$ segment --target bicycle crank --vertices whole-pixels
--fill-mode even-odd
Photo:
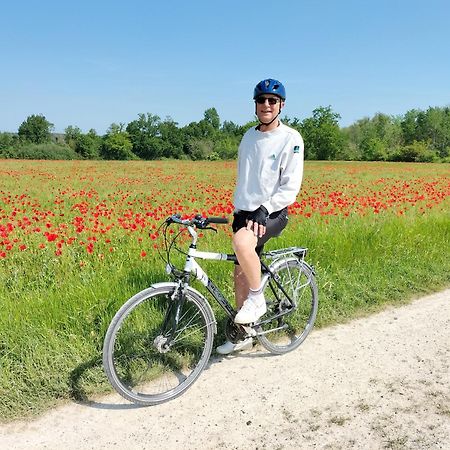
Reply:
[[[234,320],[229,318],[227,321],[225,329],[225,335],[227,339],[228,340],[234,344],[246,338],[248,335],[247,331],[245,330],[243,326],[238,325],[234,323]]]

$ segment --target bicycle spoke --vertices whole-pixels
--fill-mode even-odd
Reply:
[[[275,274],[283,290],[270,277],[266,284],[265,293],[268,309],[266,315],[262,317],[258,337],[262,345],[272,352],[277,353],[284,353],[292,350],[303,342],[313,325],[317,309],[317,289],[312,280],[312,275],[303,262],[295,258],[287,258],[276,265]]]
[[[150,292],[143,291],[141,299],[140,294],[129,300],[130,306],[120,313],[108,331],[104,349],[104,364],[109,380],[119,393],[128,399],[137,403],[148,404],[160,403],[181,394],[194,382],[208,361],[213,341],[213,314],[209,312],[207,303],[189,292],[183,302],[183,307],[175,334],[169,344],[167,340],[170,327],[162,333],[163,324],[167,319],[167,308],[173,306],[170,294],[174,291],[167,287],[162,287]],[[169,316],[176,311],[172,310]]]

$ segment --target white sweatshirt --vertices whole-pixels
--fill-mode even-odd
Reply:
[[[238,152],[238,166],[237,183],[234,195],[234,205],[237,210],[253,211],[262,205],[271,213],[283,209],[294,202],[300,189],[303,175],[304,146],[302,137],[297,131],[281,123],[276,129],[266,132],[261,132],[253,127],[246,132],[240,144]]]

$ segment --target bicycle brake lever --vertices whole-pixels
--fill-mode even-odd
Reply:
[[[202,229],[207,230],[211,230],[217,233],[219,231],[215,228],[211,227],[206,227]]]

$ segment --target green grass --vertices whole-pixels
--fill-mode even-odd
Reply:
[[[408,220],[404,218],[391,218],[368,225],[357,221],[333,226],[319,234],[311,237],[311,250],[310,257],[316,264],[321,297],[321,302],[317,322],[318,326],[325,325],[338,321],[340,322],[378,310],[383,305],[407,301],[412,297],[446,287],[450,282],[449,262],[444,249],[450,246],[450,227],[445,217],[429,215]]]
[[[152,249],[153,241],[140,242],[133,234],[120,232],[115,228],[112,244],[98,242],[95,254],[89,256],[83,247],[65,247],[62,256],[56,256],[52,247],[39,249],[35,241],[41,235],[16,234],[27,246],[27,251],[11,251],[6,258],[0,258],[0,295],[2,307],[0,323],[0,417],[5,421],[37,414],[65,400],[86,401],[111,390],[102,369],[101,356],[104,335],[111,318],[124,301],[153,282],[165,280],[164,264]],[[320,300],[316,328],[343,322],[375,312],[391,304],[403,304],[412,298],[448,287],[450,283],[450,228],[448,199],[424,212],[417,207],[410,208],[401,215],[386,211],[376,214],[340,216],[322,216],[316,213],[309,219],[299,215],[291,215],[288,227],[281,237],[271,240],[266,249],[297,245],[307,246],[310,250],[307,259],[316,269]],[[205,262],[204,267],[227,296],[232,299],[232,263]],[[206,233],[199,243],[200,250],[232,252],[227,227],[219,226],[219,234]],[[419,178],[440,170],[448,174],[448,166],[409,166],[408,170],[419,170]],[[224,314],[218,306],[213,305],[219,327],[218,342],[223,340]],[[324,169],[333,168],[354,167],[327,163]],[[358,178],[366,183],[374,178],[365,173]],[[308,167],[312,173],[320,167],[317,163]],[[139,253],[144,246],[148,255],[143,259]],[[114,254],[108,254],[108,245],[114,245]],[[3,205],[4,215],[9,217],[10,211]],[[385,165],[389,174],[394,165]],[[56,196],[45,194],[51,201]],[[313,190],[305,184],[305,191]],[[67,216],[70,209],[62,209]],[[203,289],[197,282],[194,287]]]

